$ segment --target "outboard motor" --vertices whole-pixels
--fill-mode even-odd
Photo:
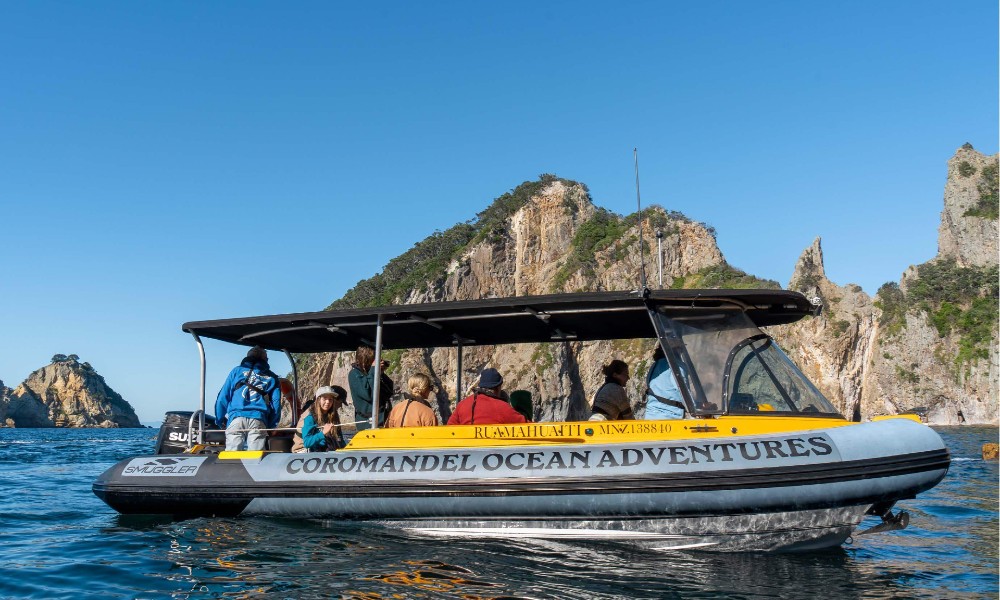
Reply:
[[[174,411],[166,413],[164,421],[160,428],[157,438],[155,449],[155,454],[174,454],[183,453],[188,447],[189,426],[193,412],[189,411]],[[214,417],[205,414],[205,429],[218,429]]]

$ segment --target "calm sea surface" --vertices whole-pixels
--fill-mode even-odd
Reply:
[[[77,598],[326,597],[371,598],[635,598],[994,598],[998,596],[998,465],[980,460],[981,444],[997,441],[997,428],[939,428],[955,459],[947,478],[935,489],[900,505],[912,514],[908,530],[853,538],[851,545],[825,551],[792,555],[641,551],[614,543],[471,539],[442,541],[376,527],[325,521],[262,518],[172,520],[165,518],[119,516],[90,492],[96,476],[120,459],[152,451],[155,430],[0,430],[0,597]]]

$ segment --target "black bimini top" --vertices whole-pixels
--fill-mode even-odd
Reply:
[[[723,307],[742,308],[758,326],[791,323],[817,311],[801,293],[781,290],[661,290],[641,292],[598,292],[440,302],[206,321],[187,322],[181,328],[186,332],[231,343],[299,353],[352,351],[362,343],[375,345],[378,318],[383,322],[382,348],[386,349],[419,348],[569,341],[653,338],[655,334],[646,305],[670,315],[695,314],[716,311]]]

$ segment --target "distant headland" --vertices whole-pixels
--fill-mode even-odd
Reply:
[[[35,428],[57,427],[74,428],[135,428],[142,427],[132,406],[110,387],[88,362],[80,362],[78,355],[55,354],[51,359],[51,363],[31,373],[25,381],[12,390],[0,381],[0,427]]]

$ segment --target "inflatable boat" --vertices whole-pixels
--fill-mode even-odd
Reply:
[[[792,322],[817,313],[820,308],[796,292],[764,290],[645,290],[447,302],[186,323],[184,329],[195,337],[202,356],[202,410],[167,417],[154,455],[129,458],[105,471],[92,486],[95,494],[120,513],[220,516],[262,515],[365,521],[435,536],[505,536],[621,539],[655,549],[804,550],[844,544],[868,514],[883,518],[870,532],[905,528],[909,515],[893,511],[895,504],[933,487],[946,475],[951,459],[940,437],[911,414],[864,423],[847,422],[760,328]],[[461,349],[471,345],[656,338],[678,380],[686,418],[660,421],[631,420],[367,429],[356,434],[345,448],[330,452],[295,454],[276,442],[269,451],[224,451],[211,417],[204,414],[204,354],[201,337],[298,353],[348,351],[369,342],[375,349],[457,347],[460,375]]]

